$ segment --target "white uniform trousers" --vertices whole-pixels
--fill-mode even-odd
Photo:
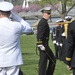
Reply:
[[[13,66],[9,67],[4,67],[0,68],[0,75],[19,75],[19,66]]]

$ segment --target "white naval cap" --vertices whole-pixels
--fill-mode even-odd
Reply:
[[[2,1],[4,2],[0,2],[0,10],[3,11],[11,11],[13,8],[13,4],[9,3],[11,2]]]
[[[65,21],[62,19],[60,19],[56,21],[56,23],[63,22]]]
[[[51,13],[51,7],[46,7],[42,9],[41,12],[44,12]]]
[[[65,16],[65,19],[72,19],[72,17],[70,16]]]

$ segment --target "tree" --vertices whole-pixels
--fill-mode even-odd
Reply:
[[[75,0],[41,0],[40,4],[41,2],[42,4],[40,5],[44,6],[46,2],[48,5],[48,3],[52,5],[52,7],[54,7],[59,13],[62,19],[63,18],[64,18],[75,5]],[[54,6],[54,5],[58,3],[59,1],[61,4],[62,9],[61,7],[62,10],[61,11],[57,8]],[[67,9],[67,6],[69,6],[69,9]]]

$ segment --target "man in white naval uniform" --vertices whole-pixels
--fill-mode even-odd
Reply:
[[[20,45],[20,35],[24,33],[31,33],[33,31],[29,24],[26,22],[21,18],[12,12],[10,11],[13,9],[13,5],[11,3],[7,2],[0,2],[0,75],[18,75],[19,73],[19,66],[23,64],[22,55],[21,56]],[[14,19],[18,21],[20,22],[14,22],[9,19],[10,13]]]

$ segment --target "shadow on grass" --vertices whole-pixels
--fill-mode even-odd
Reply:
[[[30,53],[26,52],[28,53],[24,52],[26,53],[22,53],[22,55],[33,55],[35,53]]]
[[[24,65],[33,65],[38,64],[38,60],[28,60],[24,62]]]
[[[30,65],[34,65],[38,64],[38,55],[37,57],[36,53],[32,52],[34,53],[30,52],[22,52],[24,64],[22,64],[27,66]]]

